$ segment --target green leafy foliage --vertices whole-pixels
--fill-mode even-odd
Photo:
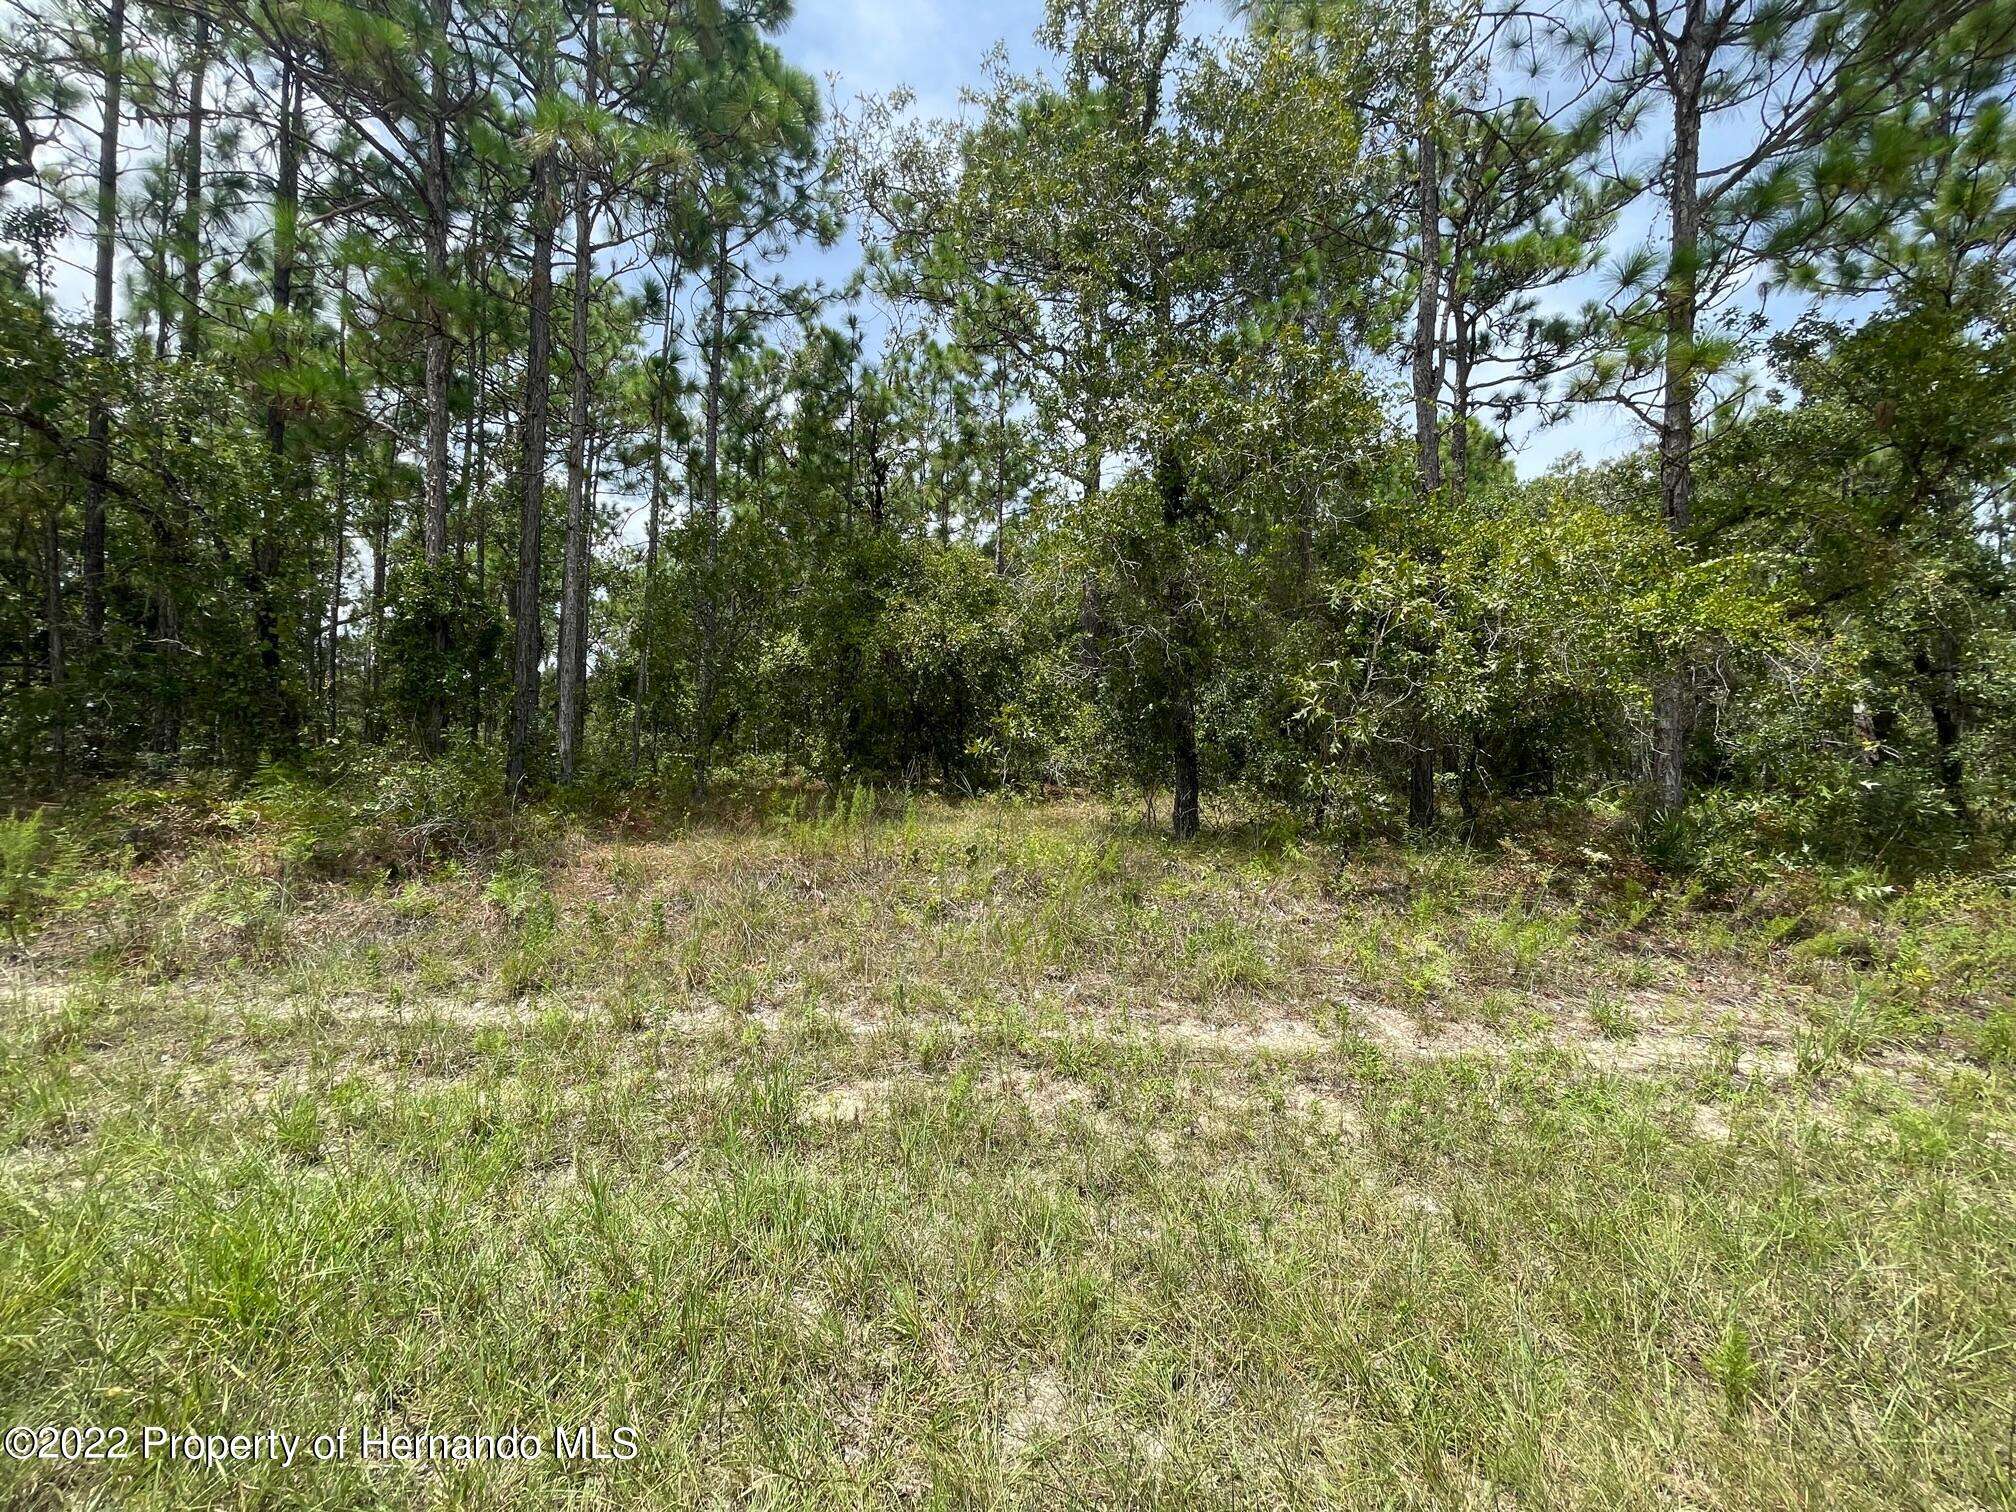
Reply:
[[[1998,865],[2016,819],[2016,659],[2010,501],[2016,487],[2008,6],[1733,5],[1705,13],[1593,1],[1516,26],[1464,9],[1265,4],[1214,30],[1174,0],[1056,0],[1041,27],[1042,67],[990,66],[958,119],[925,120],[902,98],[862,101],[835,120],[776,38],[784,8],[636,5],[587,15],[320,2],[282,14],[225,4],[145,27],[49,1],[13,20],[0,301],[0,638],[11,686],[0,716],[0,772],[26,795],[102,785],[141,855],[210,772],[288,812],[285,864],[390,874],[495,850],[510,823],[483,783],[613,814],[641,789],[697,797],[774,782],[1129,789],[1188,836],[1204,810],[1340,836],[1439,824],[1473,840],[1540,813],[1608,813],[1605,843],[1734,889],[1808,863],[1928,875]],[[1533,427],[1599,400],[1646,423],[1649,446],[1523,478],[1514,460]],[[792,283],[788,254],[838,237],[846,210],[866,255],[839,290]],[[104,230],[107,293],[73,309],[50,270]],[[1719,171],[1668,128],[1682,117],[1754,142]],[[111,148],[111,196],[50,209]],[[1699,78],[1656,67],[1664,24],[1685,29]],[[1411,429],[1390,380],[1413,377]]]

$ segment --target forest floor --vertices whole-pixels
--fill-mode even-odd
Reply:
[[[131,1458],[0,1460],[6,1505],[1015,1504],[1932,1507],[2016,1504],[2016,933],[2008,892],[1986,884],[1809,880],[1739,902],[1693,899],[1588,845],[1329,849],[1233,833],[1181,848],[1089,804],[981,802],[556,827],[534,857],[329,877],[250,824],[77,882],[0,977],[0,1392],[9,1424],[127,1427]],[[350,1433],[339,1458],[208,1466],[142,1447],[141,1424],[207,1434]],[[365,1458],[363,1432],[498,1433],[540,1434],[540,1458],[459,1465]],[[633,1458],[559,1456],[551,1430],[590,1424],[636,1432]]]

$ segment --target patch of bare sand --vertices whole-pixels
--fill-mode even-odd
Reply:
[[[16,1183],[45,1192],[59,1188],[74,1191],[83,1187],[82,1178],[74,1174],[77,1162],[74,1150],[33,1145],[28,1145],[0,1153],[0,1185]]]
[[[1691,1121],[1695,1135],[1706,1142],[1727,1142],[1732,1130],[1726,1111],[1714,1104],[1697,1104],[1692,1110]]]
[[[1319,1085],[1298,1085],[1287,1091],[1287,1106],[1298,1116],[1315,1123],[1329,1132],[1353,1138],[1364,1135],[1366,1126],[1360,1101],[1345,1091]]]
[[[0,970],[0,1012],[8,1012],[19,1016],[55,1014],[80,1001],[94,1001],[98,995],[90,985],[60,975],[50,976],[22,969]]]
[[[894,1084],[885,1077],[844,1084],[824,1091],[809,1100],[803,1111],[804,1120],[811,1123],[840,1125],[860,1123],[879,1111],[888,1103],[894,1092]]]
[[[1504,1059],[1524,1048],[1549,1048],[1573,1053],[1594,1069],[1613,1074],[1659,1075],[1716,1063],[1734,1045],[1736,1074],[1750,1080],[1784,1081],[1797,1074],[1797,1058],[1788,1032],[1751,1001],[1745,1005],[1717,995],[1640,993],[1625,1001],[1634,1029],[1625,1037],[1604,1031],[1584,1005],[1554,1001],[1556,1031],[1530,1040],[1513,1041],[1491,1029],[1465,1020],[1425,1017],[1372,1001],[1354,998],[1347,1003],[1349,1025],[1385,1049],[1407,1058],[1429,1059],[1468,1054]]]
[[[1151,1037],[1239,1054],[1304,1054],[1324,1050],[1332,1039],[1307,1018],[1291,1015],[1279,1015],[1246,1022],[1217,1022],[1195,1019],[1143,1023],[1137,1027]]]
[[[1744,1081],[1780,1082],[1795,1078],[1799,1069],[1784,1001],[1732,976],[1695,978],[1661,989],[1644,989],[1618,999],[1630,1030],[1597,1024],[1589,1001],[1548,995],[1552,1030],[1513,1038],[1469,1019],[1403,1008],[1364,995],[1335,993],[1262,1011],[1206,1016],[1202,1004],[1170,998],[1130,1005],[1117,983],[1073,981],[1051,1003],[1069,1022],[1033,1031],[1043,1041],[1087,1036],[1143,1040],[1208,1058],[1311,1058],[1338,1047],[1351,1034],[1404,1061],[1466,1056],[1505,1060],[1535,1049],[1565,1050],[1599,1073],[1654,1076],[1728,1063]],[[294,1011],[342,1026],[412,1028],[436,1024],[464,1032],[527,1026],[556,1013],[579,1020],[623,1017],[627,999],[561,990],[523,998],[456,991],[220,994],[180,984],[146,989],[139,997],[168,1006],[199,1001],[215,1014]],[[637,1027],[697,1037],[725,1030],[789,1031],[798,989],[793,978],[746,1007],[731,1008],[700,995],[669,993],[626,1015]],[[873,992],[839,991],[819,1004],[821,1025],[851,1036],[918,1029],[961,1037],[972,1027],[951,1002],[938,1011],[919,1008],[892,1020]],[[48,1014],[92,989],[60,977],[17,971],[0,980],[0,1007],[11,995],[17,1015]],[[1039,1116],[1080,1095],[1064,1082],[1011,1088]],[[1927,1073],[1919,1061],[1892,1066],[1884,1056],[1866,1064],[1904,1079]],[[855,1121],[835,1111],[824,1122]],[[374,1067],[363,1067],[368,1079],[383,1079]]]
[[[1785,1042],[1787,1013],[1807,1001],[1808,993],[1794,993],[1782,983],[1767,985],[1733,970],[1701,968],[1661,988],[1645,988],[1623,993],[1621,1005],[1634,1019],[1658,1027],[1693,1029],[1715,1028],[1758,1042]]]
[[[1071,1397],[1062,1378],[1050,1371],[1038,1371],[1007,1388],[1005,1409],[1001,1417],[1001,1435],[1004,1448],[1010,1456],[1020,1456],[1045,1439],[1059,1436],[1067,1428]]]
[[[1468,1054],[1509,1055],[1511,1047],[1504,1037],[1484,1026],[1462,1019],[1425,1016],[1371,1000],[1354,997],[1343,1000],[1348,1026],[1382,1047],[1411,1058],[1436,1058]]]
[[[1093,1090],[1082,1083],[1041,1070],[1016,1067],[992,1077],[982,1084],[987,1090],[1022,1105],[1034,1120],[1052,1120],[1066,1108],[1085,1105],[1093,1099]],[[808,1123],[835,1124],[857,1124],[877,1116],[898,1094],[902,1084],[895,1078],[879,1077],[847,1083],[821,1091],[807,1103],[802,1116]]]
[[[1648,1028],[1628,1038],[1606,1038],[1599,1033],[1574,1038],[1564,1043],[1588,1065],[1605,1073],[1656,1075],[1711,1065],[1724,1055],[1729,1042],[1728,1037],[1697,1033],[1668,1033]],[[1797,1056],[1789,1047],[1737,1042],[1733,1071],[1745,1080],[1785,1081],[1797,1074]]]
[[[1067,1108],[1087,1104],[1093,1099],[1093,1089],[1082,1082],[1043,1071],[1017,1067],[992,1080],[990,1084],[1004,1094],[1016,1098],[1038,1119],[1052,1118]]]

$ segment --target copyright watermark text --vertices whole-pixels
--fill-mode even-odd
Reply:
[[[0,1448],[8,1459],[72,1462],[137,1460],[190,1464],[208,1467],[270,1463],[290,1467],[300,1463],[363,1462],[460,1465],[496,1461],[530,1461],[548,1457],[561,1461],[630,1461],[642,1451],[635,1428],[585,1424],[526,1430],[513,1427],[496,1432],[442,1433],[384,1427],[348,1427],[317,1434],[269,1430],[252,1433],[196,1433],[155,1426],[17,1425],[0,1433]]]

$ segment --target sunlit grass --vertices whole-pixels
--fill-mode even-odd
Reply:
[[[2011,1503],[2006,1427],[2016,1388],[2016,1112],[2005,1023],[2010,923],[1980,894],[1879,903],[1848,924],[1868,948],[1795,951],[1821,929],[1641,904],[1460,848],[1343,856],[1232,835],[1185,852],[1094,807],[890,802],[850,795],[642,840],[580,833],[542,855],[391,880],[303,880],[213,847],[135,878],[91,919],[57,918],[6,988],[0,1059],[0,1384],[10,1422],[162,1424],[198,1431],[635,1426],[643,1451],[630,1462],[314,1467],[0,1463],[0,1497],[12,1504],[516,1505],[830,1503],[1869,1506]]]

